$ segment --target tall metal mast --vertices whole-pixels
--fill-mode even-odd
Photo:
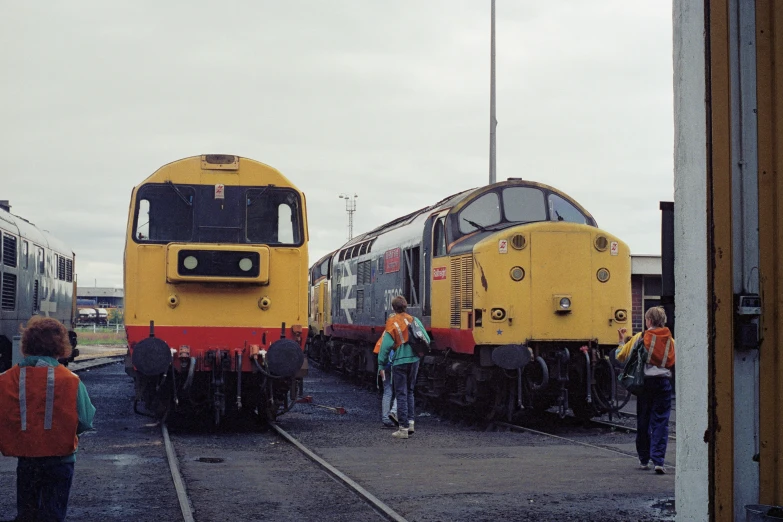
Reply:
[[[497,122],[496,117],[495,70],[495,0],[491,0],[491,56],[490,109],[490,146],[489,183],[492,184],[496,182],[496,130]]]
[[[358,195],[354,193],[353,196],[343,193],[341,193],[338,197],[345,200],[346,206],[346,211],[348,214],[348,239],[351,240],[353,233],[353,214],[356,210],[356,198],[358,198]]]

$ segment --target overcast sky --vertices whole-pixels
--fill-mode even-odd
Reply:
[[[259,0],[243,2],[178,2],[112,1],[24,2],[0,0],[0,165],[0,199],[10,199],[12,211],[63,239],[75,251],[80,285],[121,286],[125,226],[131,189],[163,164],[185,157],[208,153],[235,154],[259,160],[280,170],[306,193],[309,209],[311,262],[347,241],[347,216],[340,192],[358,193],[355,235],[458,191],[488,183],[490,0]],[[657,0],[561,0],[549,1],[497,0],[497,178],[520,177],[549,184],[571,195],[592,213],[601,227],[627,241],[635,255],[660,253],[660,201],[673,198],[672,36],[670,3]]]

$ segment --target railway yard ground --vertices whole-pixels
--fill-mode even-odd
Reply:
[[[443,412],[417,410],[416,433],[407,440],[393,440],[390,429],[381,429],[378,391],[323,372],[312,366],[303,391],[314,399],[312,404],[297,404],[293,410],[279,418],[277,425],[376,498],[392,512],[384,517],[413,521],[582,520],[609,521],[674,520],[674,470],[675,440],[669,441],[666,475],[638,470],[633,433],[558,419],[522,423],[523,428],[510,428],[504,423],[472,423]],[[365,502],[363,498],[330,475],[269,427],[247,418],[216,429],[195,424],[171,421],[168,428],[193,520],[298,520],[349,521],[383,520],[382,510]],[[96,350],[70,367],[79,373],[97,409],[94,432],[81,437],[69,510],[69,520],[183,520],[183,515],[174,486],[159,423],[133,413],[134,383],[124,373],[122,360]],[[0,458],[0,521],[15,516],[15,458]],[[91,354],[100,366],[83,368]],[[631,417],[612,420],[633,427]],[[345,409],[344,415],[329,407]]]

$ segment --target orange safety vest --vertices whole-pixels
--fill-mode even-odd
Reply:
[[[669,369],[673,367],[676,359],[675,354],[675,342],[669,329],[665,327],[651,329],[644,331],[644,345],[649,355],[647,363],[652,366]]]
[[[78,377],[62,365],[55,366],[21,367],[17,365],[0,375],[0,451],[4,456],[29,457],[66,456],[75,453],[78,443],[77,433],[78,421],[77,396],[80,381]]]
[[[399,313],[392,316],[387,319],[385,331],[391,335],[394,341],[394,348],[396,349],[401,345],[408,342],[409,338],[408,325],[414,321],[413,317],[406,313]]]

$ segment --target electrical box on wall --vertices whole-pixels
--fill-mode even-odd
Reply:
[[[759,327],[757,319],[761,316],[761,300],[759,294],[747,294],[741,295],[737,294],[735,297],[735,348],[742,350],[758,349],[759,345]]]

